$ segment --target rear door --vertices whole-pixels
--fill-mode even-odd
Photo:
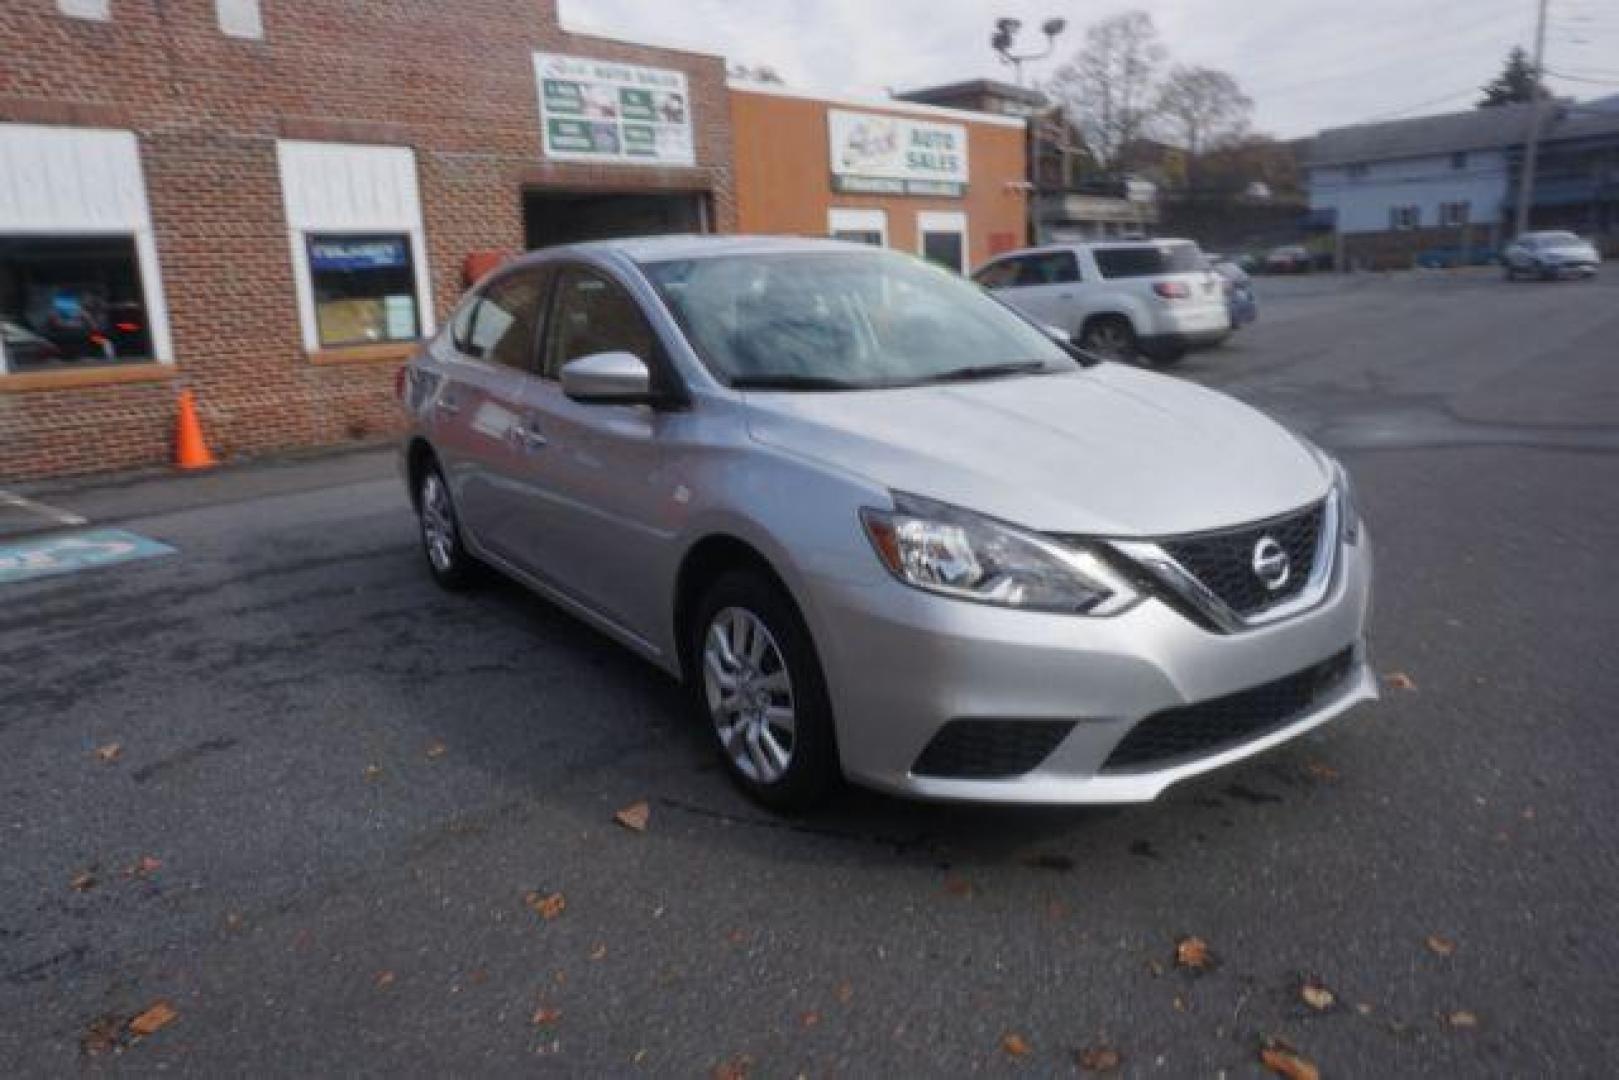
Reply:
[[[525,407],[529,383],[537,377],[539,324],[552,274],[548,266],[514,269],[482,287],[478,296],[459,311],[449,333],[452,358],[442,368],[445,378],[431,407],[434,427],[433,441],[447,467],[463,528],[470,532],[475,545],[511,561],[520,551],[520,535],[515,528],[520,500],[512,485],[524,474],[526,460],[533,451],[530,435],[531,419]]]

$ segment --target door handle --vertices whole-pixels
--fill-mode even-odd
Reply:
[[[531,452],[547,445],[547,440],[542,433],[532,426],[532,422],[514,423],[508,430],[509,437],[516,446],[525,451]]]

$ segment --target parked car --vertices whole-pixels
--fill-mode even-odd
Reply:
[[[1266,254],[1263,265],[1266,273],[1285,274],[1310,272],[1314,261],[1310,251],[1302,245],[1287,245],[1274,248]]]
[[[61,359],[61,351],[55,344],[18,323],[10,320],[0,319],[0,344],[12,370],[17,371],[43,366]]]
[[[1522,275],[1554,280],[1566,277],[1590,278],[1596,274],[1602,258],[1594,245],[1570,232],[1557,231],[1525,232],[1505,248],[1502,257],[1507,280],[1515,280]]]
[[[1209,255],[1209,268],[1222,278],[1229,316],[1233,331],[1257,320],[1258,308],[1251,276],[1233,260],[1223,255]]]
[[[693,707],[734,781],[765,805],[782,808],[811,804],[841,779],[926,798],[1063,804],[1152,800],[1169,785],[1297,737],[1377,694],[1364,647],[1373,559],[1346,471],[1323,451],[1244,404],[1197,385],[1085,356],[958,277],[906,254],[825,240],[745,237],[662,237],[551,248],[509,263],[479,285],[401,373],[399,391],[409,424],[402,457],[430,573],[445,588],[463,588],[493,566],[685,681]]]
[[[1198,246],[1187,239],[1062,244],[1017,251],[1001,256],[976,270],[972,278],[998,297],[1040,323],[1060,329],[1085,350],[1110,359],[1143,358],[1163,365],[1177,361],[1191,348],[1217,344],[1232,331],[1220,279],[1208,270]]]

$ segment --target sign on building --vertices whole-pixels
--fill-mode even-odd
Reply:
[[[965,191],[969,176],[966,126],[876,114],[834,110],[828,112],[833,187],[842,192],[960,197]]]
[[[695,163],[690,100],[686,77],[682,72],[581,57],[536,53],[534,59],[540,103],[544,155],[552,159],[656,165],[691,165]]]

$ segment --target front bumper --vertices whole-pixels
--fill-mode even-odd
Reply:
[[[844,773],[853,781],[889,792],[930,799],[1057,804],[1150,802],[1172,784],[1286,742],[1378,695],[1363,639],[1369,611],[1372,564],[1370,541],[1363,528],[1359,544],[1342,548],[1331,586],[1318,605],[1292,618],[1229,635],[1203,629],[1155,598],[1112,618],[1085,618],[1024,612],[939,598],[887,580],[880,584],[821,581],[818,607],[824,627],[817,635],[831,688]],[[1304,711],[1232,743],[1157,763],[1105,770],[1103,764],[1138,723],[1169,710],[1222,698],[1286,678],[1346,651],[1351,650],[1348,672]],[[917,774],[917,758],[951,720],[1073,721],[1073,728],[1034,768],[1013,777],[982,780]]]

